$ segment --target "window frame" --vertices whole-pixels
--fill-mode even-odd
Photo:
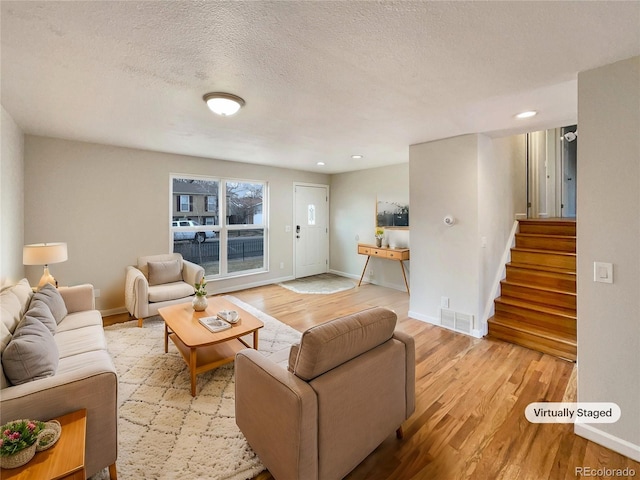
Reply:
[[[206,275],[207,280],[219,280],[269,272],[269,213],[268,205],[269,193],[269,182],[265,180],[245,179],[234,178],[230,177],[172,173],[169,182],[170,203],[169,216],[169,251],[174,251],[174,232],[189,231],[214,231],[219,241],[218,259],[219,263],[218,273]],[[173,187],[175,179],[200,180],[217,182],[218,192],[217,212],[208,210],[209,198],[215,196],[208,194],[204,195],[204,213],[217,213],[218,225],[208,225],[202,221],[198,227],[173,227],[171,222],[175,222],[173,212]],[[244,183],[262,185],[262,200],[260,210],[261,223],[243,224],[230,224],[227,220],[227,183]],[[229,232],[235,232],[245,230],[263,230],[263,259],[261,267],[233,272],[229,272],[228,258]],[[193,196],[190,200],[191,212],[193,214],[193,204],[197,201]]]

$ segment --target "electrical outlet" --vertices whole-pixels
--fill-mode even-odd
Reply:
[[[449,297],[442,296],[441,299],[441,308],[449,308]]]
[[[280,269],[284,269],[284,262],[280,262]]]
[[[101,292],[100,289],[94,289],[94,298],[99,298],[101,296]]]

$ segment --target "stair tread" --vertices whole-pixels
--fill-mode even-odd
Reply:
[[[572,296],[576,296],[577,295],[575,291],[570,291],[545,287],[521,282],[515,282],[507,279],[503,279],[500,284],[520,287],[546,292],[561,294]]]
[[[546,225],[553,224],[572,225],[576,225],[576,219],[562,218],[540,218],[536,219],[532,218],[530,219],[520,219],[518,223],[537,224],[542,224]]]
[[[488,320],[490,336],[542,352],[575,361],[577,354],[577,312],[575,307],[576,291],[576,246],[577,235],[575,218],[544,218],[519,220],[520,229],[515,235],[515,245],[511,250],[511,261],[506,264],[507,274],[501,282],[502,295],[495,299],[495,315]]]
[[[534,335],[549,339],[572,346],[577,346],[577,341],[575,335],[570,334],[559,331],[551,331],[541,327],[522,323],[512,319],[493,316],[488,320],[489,324],[495,324],[525,333]]]
[[[578,238],[574,235],[555,235],[551,234],[531,233],[517,233],[514,235],[518,236],[529,237],[539,237],[555,239],[575,239]]]
[[[510,262],[505,265],[522,269],[541,271],[544,272],[561,274],[565,275],[576,276],[576,272],[574,270],[542,265],[528,264],[516,262]]]
[[[576,253],[553,250],[536,249],[517,247],[512,247],[512,251],[526,252],[533,253],[538,253],[550,255],[556,255],[574,257],[576,256]]]
[[[495,302],[540,312],[576,319],[577,315],[575,309],[566,308],[533,303],[513,297],[505,296],[501,296],[495,299]]]

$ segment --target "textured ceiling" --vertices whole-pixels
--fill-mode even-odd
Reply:
[[[408,161],[409,145],[467,133],[505,134],[572,124],[577,120],[576,73],[640,54],[640,2],[444,2],[174,1],[1,2],[1,103],[26,133],[221,159],[333,173]],[[209,112],[201,97],[209,91],[226,91],[244,97],[246,105],[235,117],[221,118]],[[541,111],[536,118],[518,122],[512,115],[527,108]],[[362,160],[351,160],[352,153],[365,155]]]

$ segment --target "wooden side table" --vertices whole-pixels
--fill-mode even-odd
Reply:
[[[14,469],[3,469],[1,477],[3,480],[16,479],[25,480],[29,479],[48,480],[85,480],[85,446],[86,424],[86,410],[84,409],[56,418],[61,424],[62,429],[60,437],[54,446],[36,454],[34,458],[24,466]]]
[[[380,247],[364,244],[358,244],[358,254],[367,255],[367,259],[358,284],[360,286],[370,259],[372,256],[384,259],[398,261],[401,267],[404,280],[407,291],[410,295],[410,291],[406,276],[404,265],[404,261],[410,259],[410,250],[406,248],[395,249]]]

